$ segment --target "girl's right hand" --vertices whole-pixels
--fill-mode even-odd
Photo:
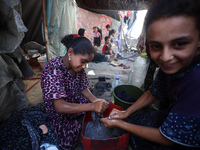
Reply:
[[[94,111],[98,113],[102,113],[107,109],[109,104],[106,100],[102,99],[99,99],[95,100],[92,104],[93,111]]]
[[[111,112],[109,116],[110,119],[124,119],[128,117],[127,113],[125,112],[127,111],[121,111],[115,108],[111,111]]]

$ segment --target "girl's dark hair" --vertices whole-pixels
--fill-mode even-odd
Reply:
[[[200,4],[200,0],[159,0],[151,6],[147,13],[145,21],[145,26],[146,32],[148,28],[154,21],[165,18],[169,18],[173,16],[183,15],[195,18],[196,22],[196,25],[197,29],[200,29]]]
[[[85,29],[81,28],[80,28],[78,32],[78,35],[83,36],[85,31],[87,31]]]
[[[68,50],[69,48],[73,48],[73,51],[75,55],[78,54],[83,54],[81,55],[89,54],[93,54],[91,53],[95,54],[96,52],[92,44],[88,38],[82,37],[77,37],[73,38],[73,34],[72,34],[65,36],[61,41],[61,42],[64,46],[65,44],[65,46],[67,49]]]

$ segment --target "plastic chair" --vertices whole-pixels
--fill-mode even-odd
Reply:
[[[118,29],[118,34],[117,32],[118,38],[113,40],[115,41],[113,42],[117,42],[119,52],[120,51],[121,52],[122,51],[121,38],[122,25],[120,25]]]

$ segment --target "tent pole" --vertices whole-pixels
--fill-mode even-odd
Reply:
[[[49,60],[48,45],[49,41],[48,36],[47,21],[46,12],[46,7],[45,0],[42,0],[43,14],[43,21],[44,33],[45,41],[46,49],[47,63]]]
[[[122,19],[120,11],[118,11],[119,16],[122,28],[123,35],[124,37],[124,41],[127,48],[128,48],[126,41],[125,32],[124,31]]]

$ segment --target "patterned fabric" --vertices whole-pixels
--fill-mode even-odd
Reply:
[[[63,98],[66,102],[82,104],[86,103],[89,101],[82,95],[81,91],[85,90],[88,87],[89,83],[88,79],[84,70],[73,75],[67,70],[60,56],[49,61],[46,65],[42,72],[41,77],[41,85],[43,94],[43,98],[45,106],[47,113],[53,124],[54,132],[57,139],[60,147],[63,149],[70,149],[74,147],[77,141],[79,132],[81,128],[81,124],[78,123],[77,118],[82,115],[85,113],[69,114],[64,114],[56,112],[55,107],[54,109],[53,99],[58,99]]]
[[[163,111],[155,111],[147,113],[142,115],[131,116],[130,115],[128,119],[130,123],[143,126],[151,127],[155,128],[159,128],[159,126],[161,126],[163,122],[168,115],[168,113],[169,112],[161,110]],[[194,148],[183,146],[179,144],[176,144],[172,146],[166,146],[162,145],[152,142],[146,140],[142,138],[131,133],[130,142],[130,146],[131,144],[132,149],[137,150],[188,150],[197,149],[195,148]]]
[[[189,146],[193,146],[200,147],[200,126],[199,128],[200,123],[200,119],[198,118],[187,116],[180,115],[176,113],[173,113],[171,112],[165,121],[160,128],[160,132],[167,138],[173,141],[182,145]],[[173,124],[176,123],[178,124]]]
[[[188,70],[182,73],[175,75],[168,75],[160,70],[155,81],[150,88],[152,94],[167,102],[167,107],[170,108],[170,112],[168,116],[160,128],[161,133],[166,137],[171,140],[179,144],[192,147],[200,147],[200,108],[199,110],[200,102],[199,100],[200,96],[200,58],[199,54],[194,60]]]
[[[94,32],[93,35],[93,37],[95,37],[99,38],[101,35],[99,32]]]
[[[50,121],[49,120],[45,111],[44,105],[43,103],[39,103],[32,107],[27,108],[20,111],[13,111],[11,115],[7,120],[0,124],[0,149],[3,150],[35,150],[39,148],[43,140],[45,141],[49,141],[53,144],[57,144],[56,139],[54,135],[53,128]],[[43,124],[47,125],[48,130],[47,134],[42,134],[42,130],[38,127]]]

